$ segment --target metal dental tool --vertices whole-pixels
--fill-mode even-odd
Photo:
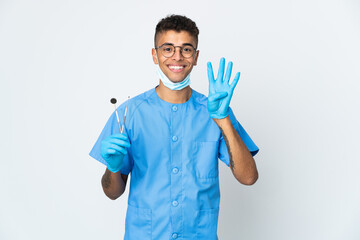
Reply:
[[[116,104],[117,101],[116,98],[111,98],[110,102],[113,104],[114,104],[115,110],[116,115],[118,124],[119,125],[120,133],[123,133],[124,126],[126,118],[127,111],[128,107],[128,101],[130,98],[130,96],[128,96],[128,100],[127,101],[124,115],[124,119],[121,127],[120,124],[120,123],[118,114]]]

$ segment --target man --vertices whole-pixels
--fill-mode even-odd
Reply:
[[[102,178],[102,186],[105,193],[110,199],[117,199],[124,192],[128,176],[131,171],[131,179],[125,227],[125,239],[132,240],[161,239],[201,239],[212,240],[217,239],[217,227],[220,197],[218,173],[218,158],[229,166],[236,179],[242,184],[251,185],[256,182],[258,175],[253,157],[259,150],[236,119],[229,105],[235,87],[240,76],[239,72],[229,85],[232,63],[228,64],[227,70],[224,77],[225,60],[221,58],[219,70],[216,80],[214,79],[212,67],[208,62],[209,92],[208,98],[190,88],[190,73],[197,62],[199,51],[197,50],[199,30],[193,21],[183,16],[171,15],[161,20],[156,27],[155,38],[155,47],[152,51],[153,60],[156,65],[160,80],[158,86],[129,100],[124,132],[121,135],[116,115],[112,114],[89,155],[108,166]],[[126,105],[124,102],[118,109],[119,115],[124,116]]]

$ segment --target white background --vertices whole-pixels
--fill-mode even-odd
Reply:
[[[1,109],[0,206],[0,240],[31,239],[37,240],[84,239],[123,239],[128,191],[116,201],[111,201],[103,194],[100,182],[105,167],[87,155],[114,108],[108,100],[113,96],[122,101],[156,86],[158,82],[151,56],[154,30],[158,21],[170,13],[183,14],[193,19],[200,29],[199,44],[200,54],[199,61],[192,74],[192,87],[207,95],[206,61],[212,61],[216,72],[220,56],[234,62],[234,70],[243,72],[231,103],[236,116],[260,148],[259,154],[255,157],[260,175],[258,182],[250,188],[237,182],[228,167],[220,162],[221,205],[218,233],[220,239],[273,240],[333,240],[360,240],[360,164],[357,149],[359,141],[360,45],[360,2],[355,0],[245,1],[94,1],[50,1],[0,0],[0,104]]]

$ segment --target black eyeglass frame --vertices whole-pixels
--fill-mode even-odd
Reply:
[[[176,46],[173,44],[169,43],[165,43],[160,46],[154,48],[157,49],[155,50],[162,48],[164,46],[170,46],[174,47],[174,50],[171,56],[168,57],[166,56],[162,53],[163,56],[167,58],[169,58],[173,56],[174,56],[176,49],[176,47],[179,47],[180,48],[180,52],[183,57],[185,58],[189,58],[194,57],[195,54],[197,50],[197,48],[196,48],[190,44],[185,44],[181,46]],[[189,46],[193,48],[194,50],[192,56],[186,57],[183,55],[183,47],[186,47],[184,46]]]

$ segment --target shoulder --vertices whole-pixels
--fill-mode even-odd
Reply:
[[[147,91],[129,99],[129,100],[124,101],[119,107],[120,108],[126,108],[126,105],[128,105],[128,108],[136,109],[137,108],[142,104],[150,99],[155,92],[155,90],[153,89],[151,89]]]
[[[155,92],[155,89],[151,89],[147,91],[140,94],[125,101],[118,107],[118,111],[120,112],[124,112],[127,107],[127,115],[129,119],[130,119],[135,112],[137,112],[140,107],[145,103],[149,103]]]

